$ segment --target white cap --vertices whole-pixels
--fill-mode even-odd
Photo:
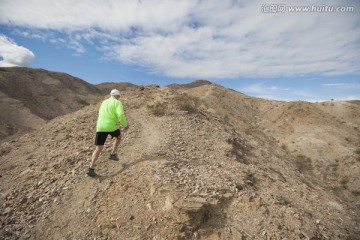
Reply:
[[[116,89],[115,89],[111,90],[110,96],[111,95],[116,95],[120,96],[120,91]]]

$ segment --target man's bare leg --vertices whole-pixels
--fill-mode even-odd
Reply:
[[[96,162],[104,146],[102,145],[97,145],[92,155],[92,159],[91,163],[89,167],[94,169]]]
[[[112,152],[110,153],[113,155],[117,153],[119,145],[120,145],[121,140],[121,136],[117,137],[119,138],[116,138],[114,143]]]

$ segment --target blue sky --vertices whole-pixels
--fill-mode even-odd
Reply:
[[[173,83],[187,83],[199,79],[205,79],[248,95],[270,99],[290,101],[294,100],[315,101],[360,99],[360,2],[356,0],[337,1],[333,0],[274,0],[270,1],[256,0],[225,0],[221,1],[211,0],[206,1],[186,0],[53,0],[0,0],[0,67],[24,66],[68,73],[94,84],[105,82],[130,82],[140,85],[154,84],[165,85]],[[292,7],[297,7],[298,12],[294,12]]]

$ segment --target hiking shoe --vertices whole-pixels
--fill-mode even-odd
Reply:
[[[91,177],[92,177],[96,176],[95,169],[91,168],[88,168],[87,175]]]
[[[117,154],[110,154],[109,160],[110,158],[110,160],[119,161],[119,158]]]

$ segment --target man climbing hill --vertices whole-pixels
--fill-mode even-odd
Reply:
[[[120,92],[114,88],[110,93],[111,97],[103,101],[100,107],[99,112],[96,129],[95,145],[96,145],[95,149],[92,155],[91,163],[88,169],[87,174],[92,177],[96,176],[95,169],[95,164],[102,150],[108,135],[110,134],[115,140],[112,151],[109,157],[110,160],[118,161],[119,158],[117,154],[118,147],[121,141],[121,136],[120,125],[124,127],[123,131],[127,131],[129,127],[125,115],[122,102],[120,100]]]

